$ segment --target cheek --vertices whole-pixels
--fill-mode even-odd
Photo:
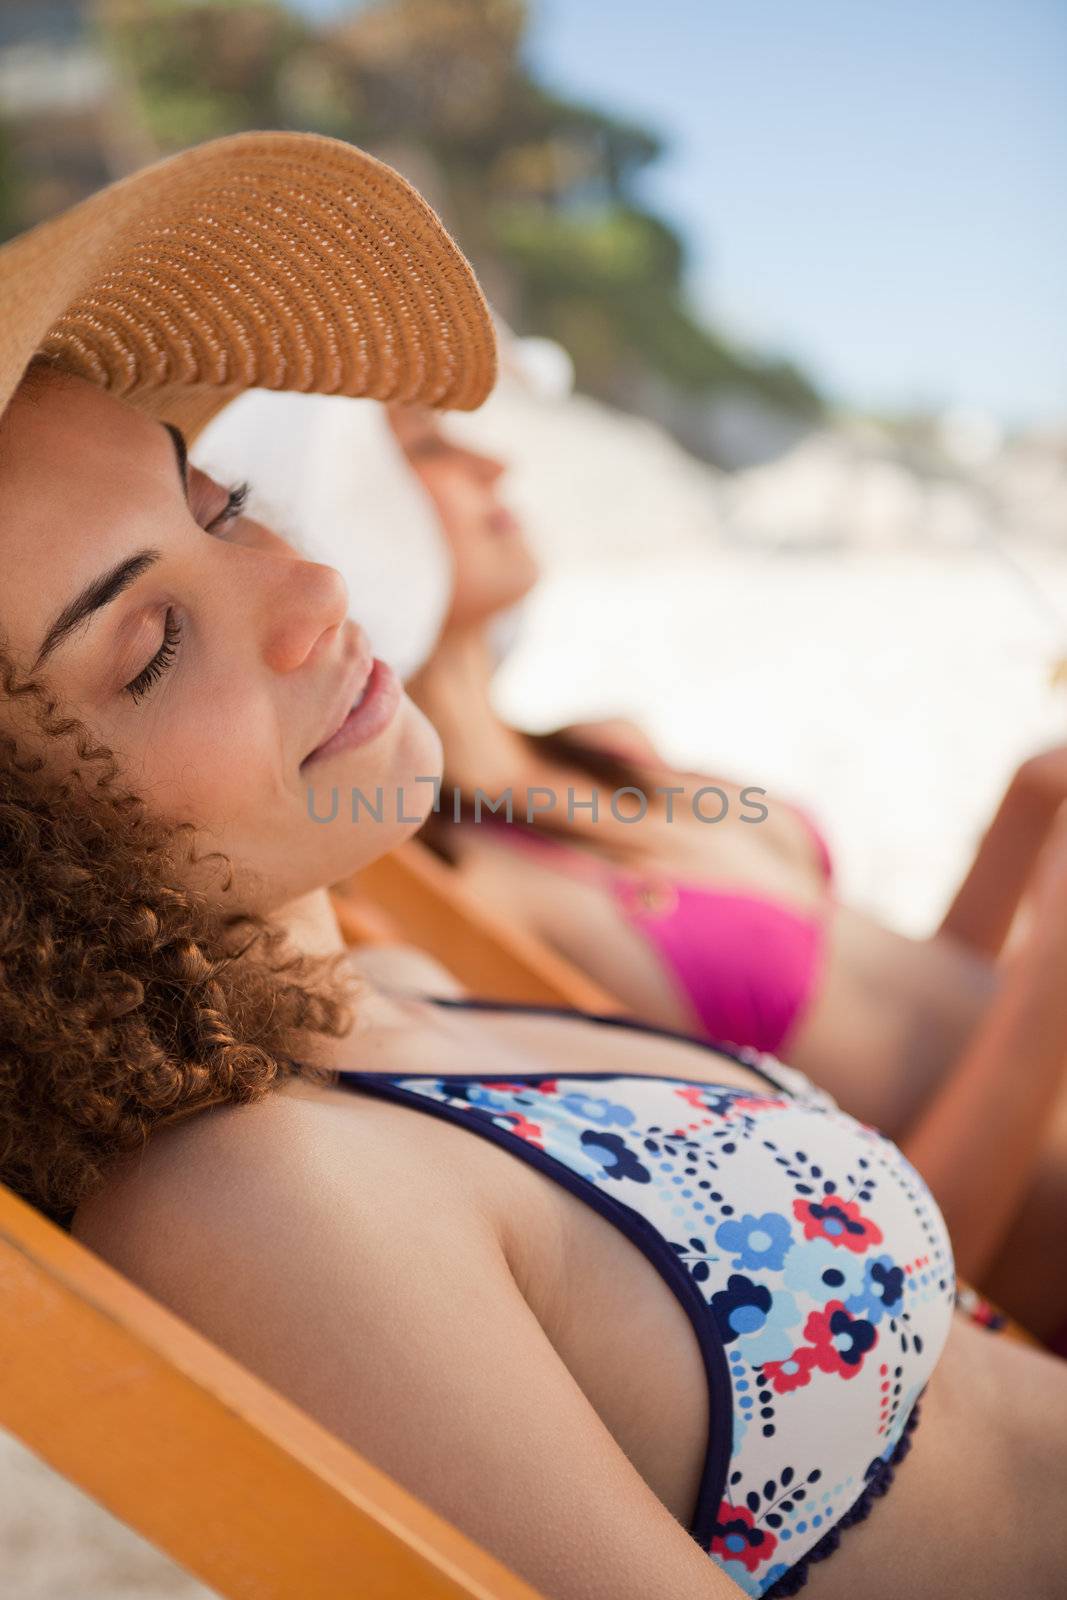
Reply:
[[[146,731],[142,762],[143,782],[154,806],[204,825],[224,827],[251,820],[264,804],[277,799],[280,777],[276,722],[246,696],[222,693],[198,697],[194,706]]]

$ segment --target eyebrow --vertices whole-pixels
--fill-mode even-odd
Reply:
[[[164,428],[173,442],[184,493],[188,494],[188,453],[186,441],[182,433],[175,425],[168,423],[162,423]]]
[[[119,597],[144,572],[161,559],[161,553],[155,548],[146,548],[126,558],[103,574],[95,578],[64,606],[48,627],[31,669],[34,673],[84,621]],[[188,496],[188,462],[186,441],[178,428],[165,423],[164,428],[172,440],[183,490]]]

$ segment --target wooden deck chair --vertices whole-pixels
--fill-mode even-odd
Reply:
[[[16,1196],[0,1185],[0,1423],[35,1453],[227,1600],[499,1600],[539,1600],[534,1590],[324,1428]]]
[[[380,942],[381,934],[368,918],[361,902],[382,913],[401,941],[417,945],[445,965],[471,991],[483,997],[565,1005],[589,1011],[622,1012],[621,1002],[534,936],[517,927],[460,881],[459,875],[415,838],[332,889],[342,932],[351,943]]]
[[[623,1003],[535,937],[515,927],[462,883],[457,874],[416,838],[332,890],[342,930],[351,943],[380,942],[381,935],[364,916],[359,903],[365,899],[371,911],[380,911],[402,939],[422,948],[442,962],[476,995],[499,999],[533,1000],[593,1011],[623,1013]],[[1005,1335],[1041,1348],[1040,1341],[965,1280],[960,1279],[961,1296],[975,1320],[998,1324]]]

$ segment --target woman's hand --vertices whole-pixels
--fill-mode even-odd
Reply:
[[[1015,776],[1014,785],[1022,792],[1032,796],[1051,814],[1067,799],[1067,745],[1055,747],[1035,754],[1022,763]]]
[[[974,860],[941,925],[941,932],[992,958],[1000,955],[1053,823],[1062,804],[1067,800],[1067,747],[1057,747],[1031,757],[1018,768],[975,855]]]
[[[1033,871],[1027,906],[1032,935],[1036,937],[1041,931],[1054,938],[1060,930],[1067,928],[1067,806],[1060,805],[1055,813]]]

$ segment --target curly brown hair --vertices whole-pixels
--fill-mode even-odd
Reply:
[[[353,1025],[353,986],[336,973],[344,954],[313,957],[295,950],[283,929],[265,917],[216,908],[202,892],[181,885],[192,878],[182,868],[209,862],[220,873],[222,894],[233,886],[233,865],[221,851],[197,855],[194,824],[156,817],[123,782],[113,751],[95,741],[84,723],[65,715],[41,681],[21,675],[0,641],[0,686],[14,715],[12,732],[0,731],[0,1179],[64,1227],[79,1203],[99,1187],[113,1158],[144,1145],[151,1130],[215,1105],[260,1100],[279,1080],[299,1072],[315,1081],[334,1082],[334,1073],[293,1060],[307,1034],[343,1037]]]

